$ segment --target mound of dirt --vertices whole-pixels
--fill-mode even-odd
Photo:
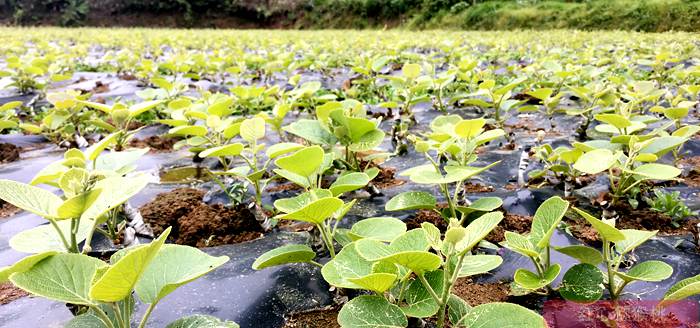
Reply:
[[[191,188],[180,188],[167,193],[158,194],[155,199],[140,208],[144,221],[150,225],[157,236],[168,227],[172,226],[171,238],[178,244],[200,247],[205,247],[243,242],[259,238],[264,231],[251,211],[244,205],[233,207],[226,207],[221,204],[210,205],[203,202],[204,191]]]

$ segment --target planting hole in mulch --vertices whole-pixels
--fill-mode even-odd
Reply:
[[[499,243],[505,241],[505,232],[508,231],[517,232],[515,233],[521,234],[529,232],[531,227],[533,218],[529,216],[524,216],[513,214],[508,213],[495,229],[489,233],[485,239],[490,242],[495,243]]]
[[[162,233],[167,227],[172,226],[171,238],[178,244],[188,245],[198,247],[206,247],[227,244],[233,244],[260,238],[264,230],[260,225],[251,211],[243,204],[233,207],[227,207],[220,204],[209,205],[201,201],[204,195],[203,191],[191,188],[180,188],[167,193],[158,194],[155,199],[140,208],[144,221],[152,227],[156,235]]]
[[[448,222],[438,213],[432,210],[418,210],[415,216],[412,217],[405,221],[408,230],[420,228],[423,222],[429,222],[436,226],[440,231],[444,232],[447,228]]]
[[[21,148],[9,143],[0,143],[0,163],[7,163],[16,161],[20,158],[20,154]]]
[[[0,283],[0,305],[8,304],[16,300],[29,295],[28,293],[23,290],[16,287],[10,282],[6,282],[4,283]]]
[[[472,306],[476,306],[487,303],[496,302],[505,302],[508,298],[510,289],[508,284],[502,282],[486,283],[474,283],[470,278],[459,278],[453,287],[452,292],[464,300]]]
[[[396,168],[392,167],[383,167],[375,166],[381,170],[376,177],[372,180],[372,184],[381,189],[385,189],[402,185],[406,183],[406,180],[400,179],[395,179],[396,172]]]
[[[0,200],[0,218],[4,218],[12,216],[20,212],[22,210],[15,206],[2,200]]]
[[[283,328],[341,328],[337,321],[338,309],[334,308],[329,308],[327,309],[322,309],[303,312],[293,314],[287,319]]]
[[[144,148],[148,147],[153,152],[169,152],[173,150],[173,147],[177,140],[170,138],[155,135],[140,139],[133,138],[130,142],[130,146],[137,148]]]
[[[650,231],[658,230],[658,235],[673,236],[679,236],[693,233],[700,219],[694,218],[685,220],[679,223],[678,227],[674,226],[672,218],[666,214],[640,204],[640,208],[634,209],[626,201],[619,201],[613,208],[618,217],[615,224],[616,228],[621,229],[630,229]],[[587,221],[581,218],[567,219],[565,221],[568,225],[569,232],[577,239],[587,244],[594,245],[599,245],[600,241],[596,232]]]
[[[485,185],[477,183],[469,182],[467,182],[463,187],[465,192],[470,193],[477,193],[492,192],[496,189],[493,186]]]

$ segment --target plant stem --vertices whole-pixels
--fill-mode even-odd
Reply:
[[[94,311],[103,323],[109,328],[114,328],[114,325],[104,311],[98,306],[90,306],[90,308],[94,310]]]
[[[54,228],[59,236],[64,246],[67,251],[70,251],[70,246],[67,241],[63,233],[58,226],[55,220],[51,219],[48,219],[51,224]]]
[[[155,302],[151,304],[150,304],[147,309],[146,312],[142,318],[138,327],[139,328],[145,328],[149,317],[150,317],[151,313],[153,310],[156,304]]]
[[[614,271],[610,264],[612,260],[610,254],[610,244],[607,240],[603,239],[603,248],[606,265],[608,276],[608,289],[610,293],[611,300],[616,301],[618,296],[616,292],[615,284],[614,279]]]
[[[72,253],[79,253],[77,244],[77,240],[76,236],[78,231],[77,232],[79,225],[79,219],[71,219],[71,231],[70,240],[71,238],[70,251]]]

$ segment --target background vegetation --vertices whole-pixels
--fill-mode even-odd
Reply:
[[[100,26],[221,27],[276,28],[378,28],[389,27],[498,30],[528,28],[539,29],[562,28],[593,29],[618,29],[648,31],[666,31],[671,30],[700,31],[700,0],[580,0],[576,1],[502,0],[285,0],[0,0],[0,22],[6,24],[29,25]]]

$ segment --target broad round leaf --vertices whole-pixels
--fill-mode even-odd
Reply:
[[[239,328],[239,325],[233,322],[229,321],[223,321],[217,318],[212,316],[204,315],[197,314],[183,318],[181,318],[167,325],[166,328]]]
[[[342,328],[405,328],[408,324],[408,320],[399,307],[390,303],[384,298],[380,296],[365,296],[356,297],[344,305],[338,315],[338,322]]]
[[[577,170],[585,173],[592,174],[596,174],[606,170],[610,168],[615,162],[615,157],[612,151],[605,149],[596,149],[585,153],[579,157],[579,158],[573,166]]]
[[[265,268],[290,263],[302,263],[311,261],[316,257],[316,253],[309,247],[305,245],[285,245],[266,252],[256,259],[252,266],[253,270],[261,270]]]
[[[229,260],[229,256],[221,256],[217,257],[211,256],[203,252],[196,248],[182,245],[163,245],[150,262],[143,273],[139,278],[135,286],[135,290],[142,302],[150,304],[157,302],[169,294],[177,288],[202,276],[212,271],[225,263]],[[130,258],[129,253],[117,262],[117,264]]]
[[[353,172],[341,176],[337,178],[335,182],[329,188],[333,195],[337,196],[343,193],[359,189],[365,186],[369,183],[370,179],[368,175],[364,173],[360,172]]]
[[[30,185],[10,180],[0,180],[0,199],[1,199],[19,208],[46,218],[56,218],[58,215],[58,209],[64,201],[61,198],[50,192],[44,189]]]
[[[538,276],[538,275],[527,270],[521,268],[517,269],[514,275],[514,280],[517,284],[526,289],[532,290],[536,290],[544,287],[548,285],[554,281],[559,274],[561,270],[561,266],[558,264],[554,264],[547,269],[542,277]]]
[[[198,156],[202,158],[211,157],[238,156],[244,148],[244,145],[240,143],[235,143],[211,148],[205,150],[201,152]]]
[[[303,177],[308,177],[313,174],[317,173],[323,162],[324,154],[323,149],[318,146],[311,146],[297,151],[291,155],[279,158],[274,162],[278,167]]]
[[[531,310],[519,305],[511,303],[502,303],[497,302],[480,305],[472,308],[467,315],[458,321],[453,327],[468,327],[491,328],[545,328],[547,326],[542,316]]]
[[[113,262],[115,258],[119,258],[99,277],[96,277],[96,280],[90,289],[90,298],[103,302],[115,302],[123,299],[130,295],[132,291],[141,278],[151,262],[155,257],[165,242],[171,228],[167,228],[157,239],[146,245],[142,245],[120,251],[111,257]]]
[[[431,209],[436,207],[436,200],[434,196],[428,192],[412,191],[397,194],[385,204],[385,210],[390,211],[412,210],[419,209]]]
[[[378,217],[376,218],[368,218],[355,223],[352,227],[349,233],[351,238],[356,239],[366,238],[389,242],[393,240],[398,236],[406,232],[407,228],[405,223],[398,219],[390,217]]]
[[[597,265],[603,262],[603,256],[599,250],[589,247],[581,245],[569,245],[571,246],[558,247],[554,247],[555,250],[561,253],[569,256],[577,260],[582,263],[586,263],[594,265]]]
[[[478,255],[469,255],[465,257],[461,266],[459,269],[459,277],[464,277],[487,273],[488,272],[496,268],[502,264],[503,260],[500,256],[496,255],[486,255],[480,254]]]
[[[348,281],[352,282],[365,289],[379,293],[383,293],[391,288],[395,283],[397,278],[397,274],[387,273],[371,273],[371,274],[364,276],[356,278],[349,278]]]
[[[635,175],[643,179],[665,180],[669,180],[674,178],[680,175],[681,170],[675,167],[669,165],[653,163],[644,164],[634,169],[633,171]]]
[[[633,281],[638,280],[652,282],[656,282],[664,280],[671,276],[673,273],[673,268],[665,262],[654,260],[650,260],[637,264],[624,273],[617,273],[620,277],[627,281]]]
[[[700,275],[698,275],[693,277],[682,280],[672,286],[666,293],[663,298],[664,301],[674,301],[681,300],[694,295],[700,294]]]
[[[279,216],[278,218],[292,220],[303,221],[315,224],[319,224],[330,217],[344,205],[343,201],[334,197],[329,197],[327,198],[323,198],[310,203],[300,209],[290,213]]]
[[[588,303],[596,301],[602,297],[604,288],[603,285],[603,273],[596,267],[590,264],[584,263],[575,265],[568,270],[564,275],[561,286],[559,291],[562,297],[570,301],[582,303]]]
[[[94,305],[95,301],[89,296],[89,292],[92,280],[97,271],[107,267],[105,263],[98,259],[80,254],[57,254],[46,258],[36,264],[26,271],[12,274],[10,279],[14,285],[37,296],[61,302],[86,305]]]

